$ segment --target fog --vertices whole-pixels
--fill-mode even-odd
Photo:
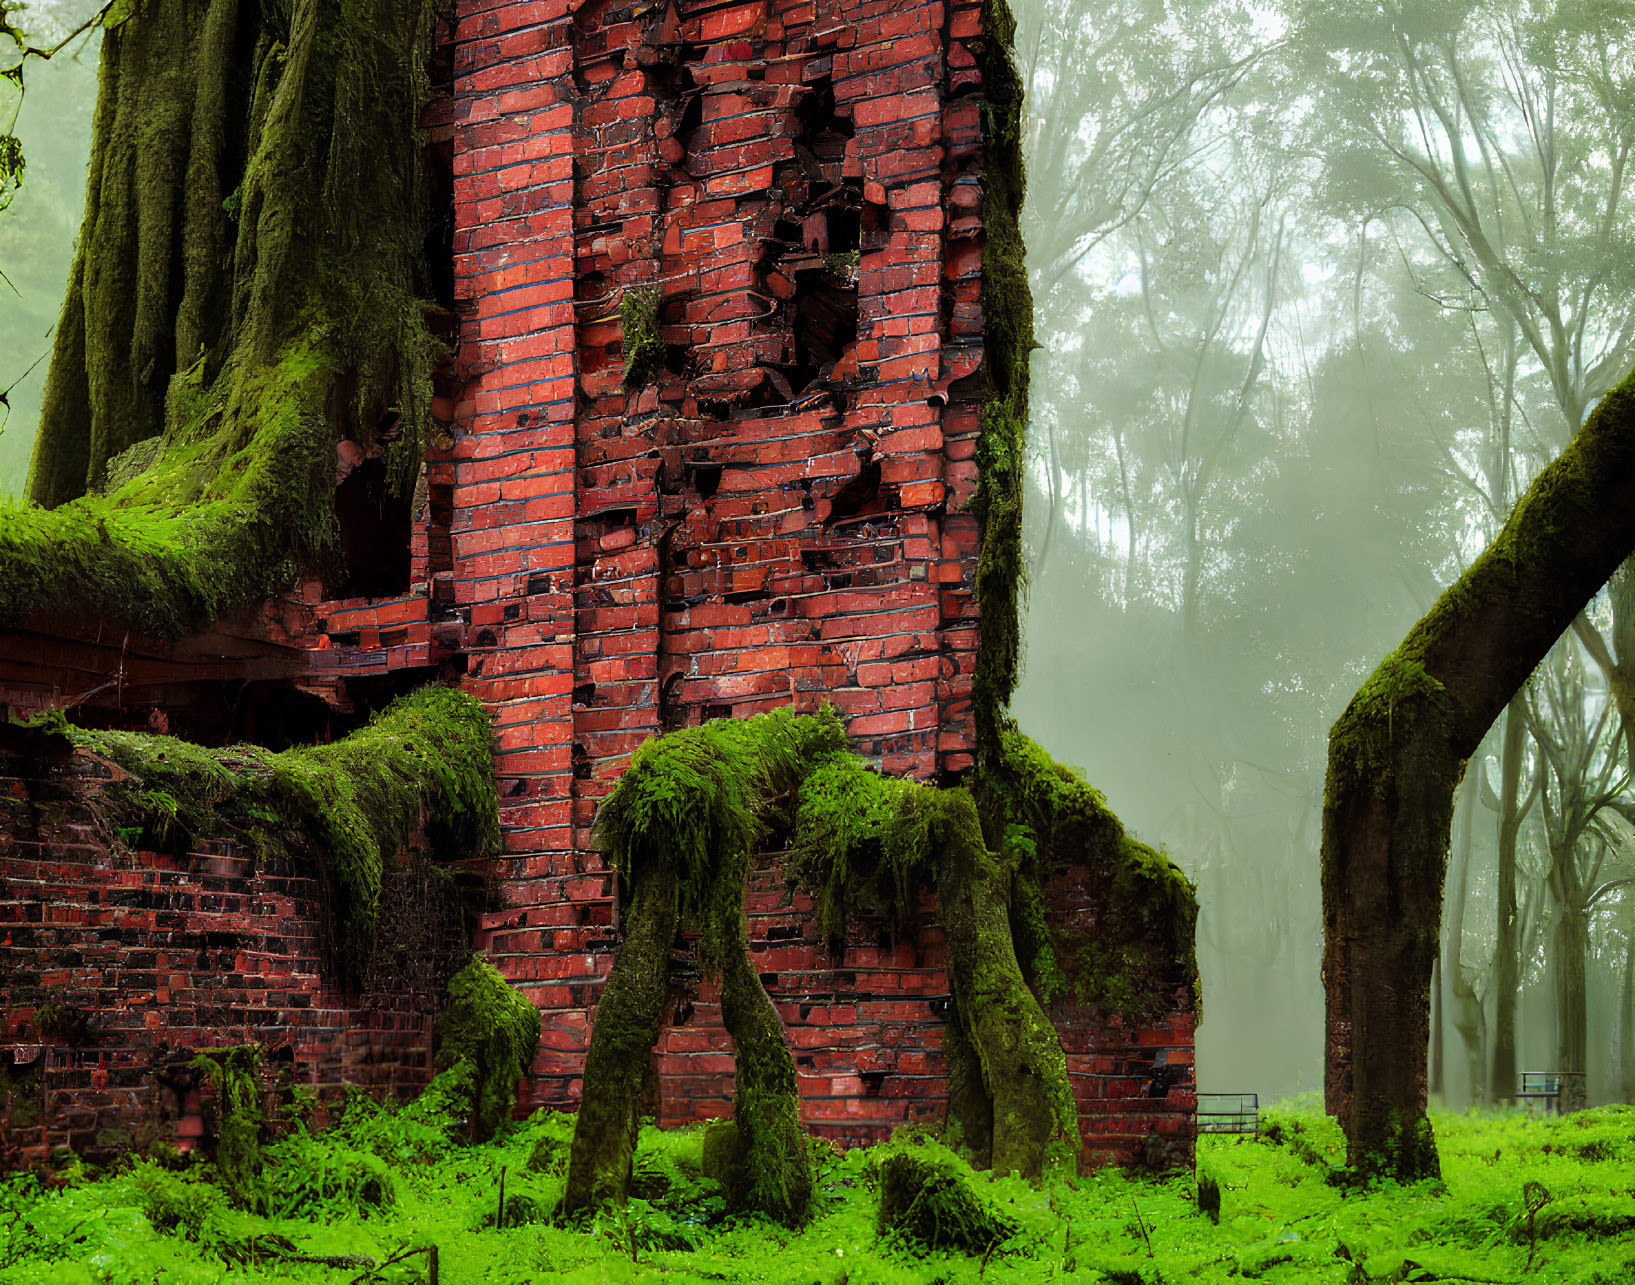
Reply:
[[[1204,1012],[1198,1049],[1200,1089],[1282,1095],[1322,1087],[1319,846],[1327,731],[1360,683],[1499,527],[1519,493],[1630,364],[1635,315],[1635,213],[1623,188],[1635,127],[1635,18],[1630,7],[1573,3],[1245,4],[1152,0],[1019,0],[1017,54],[1031,91],[1029,265],[1037,305],[1028,532],[1032,579],[1018,716],[1059,757],[1081,766],[1133,830],[1164,847],[1199,883]],[[1631,1023],[1628,750],[1608,693],[1609,674],[1635,651],[1629,588],[1594,605],[1518,707],[1521,827],[1516,860],[1516,1070],[1586,1069],[1591,1102],[1628,1097],[1635,1079]],[[1496,1011],[1500,731],[1468,774],[1455,837],[1431,1075],[1452,1105],[1464,1105],[1491,1080]],[[1585,1066],[1559,1063],[1556,979],[1562,957],[1580,947],[1588,960]]]
[[[26,166],[22,183],[0,215],[0,387],[10,405],[0,405],[0,495],[20,493],[24,488],[52,341],[84,204],[92,115],[95,105],[99,35],[96,31],[76,39],[48,60],[29,57],[24,68],[24,92],[20,94],[10,80],[0,81],[0,134],[13,133],[21,140]],[[97,9],[89,0],[44,0],[20,10],[7,8],[7,18],[24,31],[30,46],[52,47]],[[0,71],[15,65],[14,43],[0,36]]]
[[[1199,1033],[1199,1088],[1277,1096],[1321,1087],[1319,839],[1327,730],[1362,680],[1496,531],[1523,488],[1630,365],[1635,348],[1635,204],[1623,190],[1635,141],[1635,19],[1629,6],[1570,0],[1357,6],[1353,0],[1016,0],[1018,58],[1030,88],[1028,240],[1040,346],[1034,357],[1026,671],[1013,707],[1024,726],[1062,759],[1080,765],[1136,833],[1165,847],[1198,882],[1205,1019]],[[1455,828],[1432,1078],[1454,1106],[1492,1093],[1493,1054],[1503,1011],[1514,1009],[1517,1070],[1584,1069],[1592,1103],[1635,1096],[1635,830],[1628,776],[1632,736],[1611,698],[1618,676],[1635,673],[1635,579],[1626,572],[1565,638],[1510,716],[1515,797],[1506,802],[1502,725],[1469,770]],[[26,180],[0,218],[0,390],[0,492],[21,490],[83,194],[97,58],[95,40],[29,65],[15,130],[27,154]],[[1501,984],[1499,832],[1507,812],[1517,823],[1513,985]],[[36,43],[51,43],[91,8],[64,0],[28,9],[21,21]],[[1587,964],[1578,999],[1561,962],[1576,952]],[[19,104],[7,81],[0,127]]]

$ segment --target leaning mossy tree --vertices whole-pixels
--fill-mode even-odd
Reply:
[[[1439,947],[1442,903],[1455,789],[1488,729],[1583,608],[1635,549],[1635,375],[1605,397],[1559,458],[1539,475],[1492,543],[1359,689],[1330,734],[1322,846],[1328,1060],[1325,1096],[1348,1136],[1348,1161],[1356,1170],[1409,1180],[1438,1175],[1439,1163],[1426,1108],[1431,975]]]
[[[325,570],[335,560],[336,441],[347,437],[385,460],[391,489],[407,495],[420,463],[433,357],[424,248],[430,207],[418,127],[435,20],[431,0],[142,0],[104,34],[84,219],[53,351],[28,486],[29,504],[0,510],[0,620],[71,603],[77,612],[160,636],[178,636],[237,606],[285,589],[300,570]]]

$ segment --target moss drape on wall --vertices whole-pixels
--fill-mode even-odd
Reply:
[[[55,343],[28,487],[33,506],[0,509],[0,618],[16,619],[43,607],[120,621],[152,635],[178,636],[231,608],[286,588],[299,568],[320,568],[334,552],[335,441],[383,442],[392,482],[400,494],[412,486],[421,454],[434,346],[424,315],[423,236],[428,209],[418,128],[435,17],[429,0],[145,0],[104,39],[84,221]]]

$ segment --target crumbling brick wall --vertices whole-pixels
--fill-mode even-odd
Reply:
[[[430,1078],[433,1016],[448,978],[466,956],[461,907],[405,859],[386,871],[377,964],[353,986],[343,986],[315,860],[290,861],[211,839],[178,854],[142,850],[111,831],[97,804],[104,784],[120,769],[82,751],[52,762],[0,752],[0,1151],[0,1169],[40,1163],[65,1146],[96,1162],[159,1139],[190,1147],[204,1132],[199,1079],[187,1066],[197,1049],[254,1042],[263,1044],[270,1089],[300,1087],[332,1102],[348,1086],[410,1096]]]
[[[342,710],[371,684],[456,675],[493,710],[504,853],[478,870],[500,907],[481,916],[479,944],[546,1019],[524,1106],[574,1104],[598,992],[616,949],[616,886],[591,837],[596,808],[643,739],[712,717],[834,702],[857,750],[893,773],[953,781],[972,764],[978,526],[967,510],[983,396],[981,0],[462,0],[443,68],[453,84],[428,112],[430,145],[452,170],[454,355],[438,374],[434,442],[409,518],[408,587],[398,596],[331,599],[314,582],[238,629],[298,660],[279,671]],[[939,1039],[949,991],[933,902],[909,940],[859,922],[843,959],[834,961],[767,856],[748,898],[753,954],[790,1035],[812,1128],[849,1143],[876,1139],[898,1122],[940,1119],[946,1091]],[[1056,1010],[1079,1104],[1086,1158],[1162,1159],[1184,1155],[1193,1105],[1191,996],[1180,990],[1172,1014],[1133,1030],[1086,1010]],[[222,1009],[267,1012],[260,1028],[327,1084],[336,1075],[404,1086],[423,1076],[427,1007],[378,1022],[376,1001],[332,991],[305,944],[289,1004],[275,1011],[227,985]],[[669,1123],[728,1111],[732,1060],[712,988],[675,960],[673,1019],[659,1045],[656,1113]],[[63,850],[75,896],[94,898],[120,861],[125,879],[180,880],[232,932],[252,931],[260,870],[229,886],[150,854],[111,857],[80,842]],[[1093,924],[1101,907],[1082,870],[1060,869],[1050,883],[1051,914],[1063,925]],[[176,1000],[115,967],[104,1002],[116,1013],[125,975],[168,1026]],[[227,960],[203,952],[183,970],[183,991],[218,986]],[[136,953],[149,949],[140,921],[116,916],[106,939]],[[367,1031],[354,1061],[336,1063],[330,1030]],[[184,1020],[168,1042],[228,1043],[219,1031]],[[93,1087],[74,1082],[61,1110],[103,1109]],[[291,906],[291,923],[316,924],[310,888]],[[649,308],[656,333],[636,352]],[[0,645],[1,700],[11,655]]]

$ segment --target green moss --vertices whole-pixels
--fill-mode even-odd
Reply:
[[[716,720],[650,740],[639,749],[598,813],[597,832],[628,893],[625,938],[598,1009],[586,1066],[584,1101],[576,1134],[565,1202],[570,1211],[623,1201],[628,1194],[642,1080],[659,1028],[670,942],[678,921],[700,933],[699,956],[704,968],[721,978],[724,1020],[737,1048],[734,1111],[740,1154],[728,1195],[736,1209],[757,1211],[794,1226],[805,1217],[811,1189],[794,1067],[778,1016],[749,961],[743,902],[751,855],[779,817],[788,817],[799,782],[814,762],[844,749],[844,730],[832,709],[799,717],[786,708],[742,720]]]
[[[156,0],[104,37],[85,216],[50,367],[26,504],[0,508],[0,619],[16,620],[38,610],[68,609],[158,636],[178,636],[234,608],[286,588],[299,570],[326,570],[337,554],[333,510],[337,437],[381,449],[399,495],[412,487],[421,456],[435,346],[425,319],[424,227],[427,208],[418,127],[433,20],[430,0],[306,0],[252,11],[206,0]]]
[[[247,1207],[256,1203],[263,1165],[262,1140],[267,1125],[261,1071],[261,1046],[248,1044],[210,1050],[195,1057],[190,1066],[206,1076],[215,1098],[214,1109],[216,1130],[215,1163],[223,1185],[237,1207]]]
[[[1151,1019],[1174,1008],[1176,991],[1184,985],[1201,1005],[1195,946],[1197,906],[1194,886],[1166,856],[1129,836],[1103,796],[1072,770],[1060,764],[1007,719],[1001,722],[997,749],[980,759],[973,787],[989,841],[1013,857],[1016,889],[1012,896],[1012,929],[1025,970],[1044,997],[1065,991],[1078,1003],[1093,1003],[1134,1023]],[[1054,868],[1069,865],[1086,865],[1100,888],[1102,909],[1092,929],[1055,938],[1043,925],[1038,891]]]
[[[896,1235],[916,1251],[954,1251],[970,1255],[985,1255],[1017,1233],[1018,1223],[1002,1214],[992,1201],[977,1191],[969,1168],[934,1143],[919,1137],[905,1142],[894,1142],[882,1155],[875,1157],[879,1196],[876,1228],[880,1236]]]
[[[911,780],[883,776],[850,752],[835,750],[817,758],[800,784],[794,837],[785,871],[791,880],[808,888],[816,898],[818,931],[837,953],[844,945],[847,923],[859,911],[875,914],[905,928],[922,891],[935,885],[934,855],[930,850],[923,811],[917,807],[918,794],[925,788]]]
[[[681,912],[686,925],[705,935],[700,948],[706,966],[719,967],[714,948],[742,908],[742,884],[729,876],[765,836],[780,806],[787,806],[809,765],[824,754],[845,749],[844,729],[832,709],[827,707],[815,715],[797,716],[787,707],[746,719],[718,719],[647,741],[632,755],[629,766],[599,810],[596,825],[602,848],[612,859],[621,879],[629,883],[657,866],[671,870],[678,880]]]
[[[477,954],[449,983],[449,1004],[438,1020],[435,1034],[439,1061],[450,1066],[463,1061],[474,1067],[473,1133],[479,1142],[492,1137],[509,1116],[515,1103],[518,1082],[530,1069],[541,1035],[541,1018],[536,1006],[511,987],[501,974]]]
[[[171,737],[70,728],[75,745],[111,761],[125,773],[103,792],[111,827],[138,830],[143,842],[182,852],[206,838],[240,837],[260,850],[286,850],[298,835],[316,852],[335,896],[338,945],[345,962],[359,975],[373,953],[383,862],[406,847],[422,824],[434,851],[452,858],[486,857],[497,851],[499,842],[490,721],[480,702],[465,693],[433,685],[394,701],[365,727],[336,742],[275,753],[251,746],[210,749]]]
[[[619,312],[622,326],[625,369],[623,384],[626,389],[638,388],[652,382],[663,367],[667,347],[659,331],[659,310],[663,294],[658,286],[628,289],[621,298]]]

